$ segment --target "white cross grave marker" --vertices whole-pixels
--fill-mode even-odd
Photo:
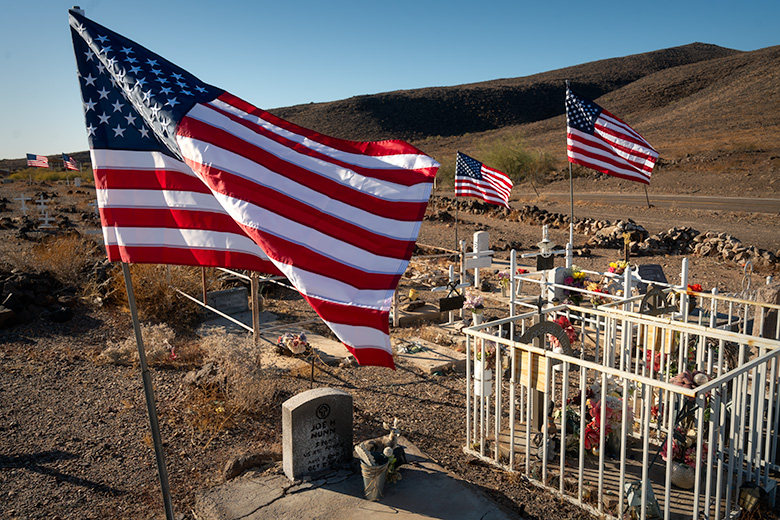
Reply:
[[[14,200],[18,200],[21,201],[21,209],[23,213],[24,216],[27,216],[27,209],[26,201],[30,200],[31,202],[32,198],[27,198],[23,192],[20,197],[15,198]]]

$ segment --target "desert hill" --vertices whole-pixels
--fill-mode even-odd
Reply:
[[[742,54],[737,51],[706,44],[696,43],[685,46],[624,57],[603,60],[520,78],[503,79],[449,87],[435,87],[354,97],[334,102],[300,105],[272,110],[278,116],[329,135],[356,140],[375,140],[393,138],[416,140],[438,136],[456,136],[545,120],[564,113],[564,96],[566,79],[584,96],[594,99],[658,72],[686,65]]]

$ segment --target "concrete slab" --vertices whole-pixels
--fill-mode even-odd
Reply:
[[[321,361],[328,365],[336,365],[350,353],[341,342],[330,339],[295,325],[286,324],[268,328],[260,333],[260,345],[262,350],[260,360],[264,366],[273,365],[279,368],[294,370],[309,366],[309,361],[301,358],[283,356],[276,354],[275,349],[279,336],[285,333],[300,334],[301,332],[305,333],[308,342]]]
[[[281,520],[318,519],[371,520],[409,520],[430,518],[456,520],[479,518],[487,520],[506,520],[512,518],[474,486],[453,476],[431,461],[406,439],[402,438],[398,441],[405,449],[409,463],[398,468],[403,479],[395,483],[387,483],[384,489],[384,497],[373,503],[363,498],[363,483],[361,473],[344,470],[312,482],[290,481],[281,472],[281,464],[263,473],[249,472],[223,485],[199,492],[196,497],[194,516],[202,520],[232,520],[237,518],[256,520],[272,518]]]
[[[430,374],[438,371],[451,370],[449,369],[465,371],[465,354],[448,347],[429,342],[417,337],[398,339],[394,341],[396,348],[396,359],[408,362],[425,373]]]

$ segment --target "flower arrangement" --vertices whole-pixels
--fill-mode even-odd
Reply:
[[[681,463],[695,469],[696,465],[702,466],[706,456],[708,447],[706,442],[702,442],[702,458],[697,461],[696,454],[696,431],[692,429],[687,431],[680,427],[676,427],[672,440],[672,461]],[[668,454],[667,450],[668,442],[663,442],[661,450],[661,456],[664,461],[668,461]]]
[[[610,262],[608,269],[608,272],[618,275],[622,275],[627,268],[631,265],[627,262],[622,260],[619,260],[614,262]]]
[[[508,271],[499,271],[498,274],[499,281],[499,285],[503,288],[508,288],[510,284],[510,275]]]
[[[309,347],[305,333],[299,333],[301,334],[285,333],[279,336],[277,343],[277,351],[282,354],[291,355],[298,355],[304,353]]]
[[[463,309],[470,309],[474,313],[479,313],[484,309],[484,305],[482,295],[471,292],[467,292],[466,298],[463,305]]]
[[[488,361],[494,358],[496,354],[496,343],[493,341],[487,340],[484,345],[485,357]],[[477,347],[476,352],[476,359],[481,361],[482,357],[481,355],[482,349]]]
[[[608,290],[600,284],[596,282],[588,282],[585,288],[589,291],[604,294],[610,294]],[[590,295],[590,302],[595,306],[604,304],[609,302],[609,299],[598,295]]]
[[[578,340],[578,334],[574,327],[570,322],[566,316],[562,315],[552,321],[559,325],[567,334],[570,344],[574,345]],[[547,334],[547,338],[552,350],[558,353],[562,353],[562,347],[558,338],[550,334]]]
[[[583,448],[595,455],[599,455],[601,430],[603,426],[607,451],[610,456],[615,456],[620,445],[620,437],[622,425],[622,415],[623,399],[620,386],[608,383],[606,392],[601,392],[600,385],[597,383],[585,389],[584,396],[586,407],[585,412],[590,419],[584,430],[580,433],[580,404],[583,397],[582,393],[577,394],[567,400],[566,411],[566,426],[567,434],[565,443],[567,451],[577,451],[579,444],[579,435],[583,435]],[[629,427],[633,427],[633,411],[630,402],[627,407]],[[605,413],[603,425],[601,418],[601,399],[605,399]],[[560,418],[561,412],[559,408],[555,413]]]
[[[576,289],[584,289],[587,281],[586,275],[578,266],[573,266],[570,268],[565,270],[563,284]],[[583,299],[583,294],[578,291],[573,291],[569,289],[564,289],[565,302],[577,305],[581,303]]]
[[[622,420],[622,397],[618,397],[613,395],[608,395],[603,397],[605,401],[604,429],[605,441],[610,450],[615,451],[619,445],[619,438]],[[598,455],[602,425],[601,420],[601,400],[590,399],[586,402],[591,420],[586,426],[583,434],[584,438],[583,444],[585,449],[591,451],[594,455]],[[629,424],[633,423],[633,411],[630,405],[627,407]]]
[[[689,297],[689,305],[690,309],[695,309],[697,300],[695,295],[692,293],[701,293],[703,290],[701,284],[688,284],[687,289],[687,293]]]

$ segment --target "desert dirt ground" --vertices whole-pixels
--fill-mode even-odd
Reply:
[[[74,318],[62,324],[43,320],[0,330],[0,518],[159,518],[164,517],[139,368],[102,362],[99,356],[109,342],[123,340],[133,334],[126,310],[81,300],[73,302]],[[514,514],[530,519],[549,518],[562,519],[589,518],[587,514],[510,474],[489,467],[463,454],[466,379],[459,373],[425,375],[400,362],[397,371],[374,367],[331,367],[318,364],[313,384],[306,373],[283,373],[269,366],[253,367],[263,382],[259,405],[252,411],[242,410],[223,395],[210,394],[185,383],[186,374],[201,367],[204,355],[197,350],[197,337],[184,335],[177,339],[180,353],[193,353],[153,367],[153,378],[175,512],[181,518],[191,518],[197,491],[224,482],[223,467],[239,455],[260,455],[274,472],[281,449],[281,402],[314,385],[343,389],[354,395],[355,440],[384,433],[382,423],[398,416],[402,433],[442,467],[473,483]],[[780,248],[778,215],[720,212],[657,211],[652,208],[620,206],[603,207],[577,204],[576,215],[610,219],[631,218],[652,233],[687,224],[699,230],[725,231],[750,244],[776,251]],[[99,223],[93,217],[94,187],[68,188],[63,184],[0,184],[7,210],[0,217],[21,218],[17,197],[21,194],[57,193],[55,206],[67,212],[79,232],[99,230]],[[469,240],[475,230],[489,230],[492,240],[517,241],[523,251],[533,250],[541,237],[540,227],[494,219],[488,216],[460,214],[458,229],[460,237]],[[744,281],[743,266],[689,255],[691,282],[738,294]],[[266,288],[266,309],[290,323],[315,317],[298,294],[283,288]],[[0,230],[1,275],[8,276],[10,259],[22,254],[36,243],[18,234],[18,227]],[[418,243],[453,249],[455,244],[454,224],[424,221]],[[621,258],[618,250],[594,250],[589,258],[577,258],[574,263],[586,269],[605,270],[609,262]],[[662,265],[669,281],[678,282],[681,256],[645,257],[637,261]],[[499,302],[486,298],[486,316],[504,317],[507,311]],[[568,212],[567,205],[546,204],[543,195],[527,201],[549,211]],[[550,229],[550,238],[561,245],[566,240],[568,229]],[[392,331],[393,336],[411,336],[425,332],[417,327]],[[753,285],[778,272],[754,272]],[[398,290],[407,292],[410,285],[405,279]],[[544,190],[561,191],[561,186],[544,186]],[[313,325],[312,330],[327,335],[323,327]],[[527,185],[523,197],[534,195]],[[422,290],[423,299],[433,295]]]

